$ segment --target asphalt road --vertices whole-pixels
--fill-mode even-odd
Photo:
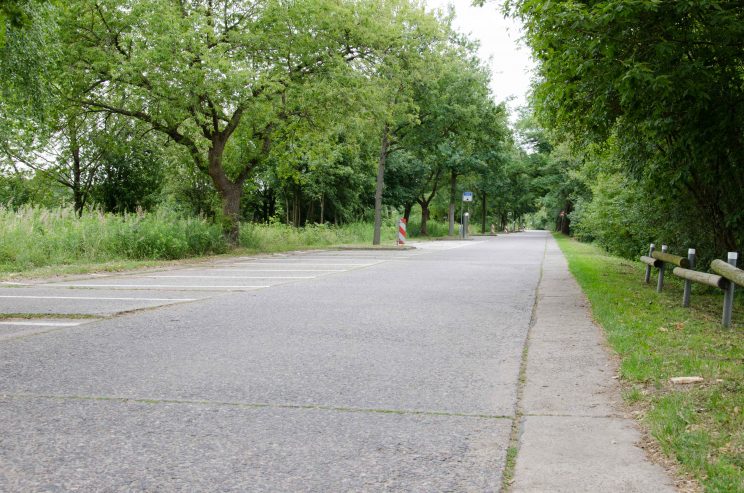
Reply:
[[[0,491],[497,491],[500,487],[517,397],[519,371],[548,234],[535,232],[462,242],[433,242],[411,251],[327,251],[232,259],[169,270],[3,285],[0,289],[0,309],[6,313],[35,313],[46,318],[0,322]]]

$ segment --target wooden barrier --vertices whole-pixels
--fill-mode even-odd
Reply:
[[[667,263],[678,266],[672,270],[672,274],[685,280],[683,299],[683,307],[689,307],[691,292],[691,283],[693,282],[717,288],[724,291],[724,300],[722,322],[723,327],[730,327],[734,300],[735,285],[744,286],[744,270],[736,267],[738,256],[737,252],[728,252],[728,262],[716,259],[711,264],[711,269],[717,274],[713,274],[692,270],[695,265],[696,254],[694,249],[688,249],[688,258],[669,254],[666,245],[662,245],[662,251],[657,251],[654,244],[650,244],[649,255],[640,257],[640,261],[646,265],[644,281],[649,284],[652,267],[658,269],[657,292],[661,292],[663,287],[665,267]]]
[[[670,254],[665,252],[653,251],[651,254],[652,257],[665,263],[670,263],[683,268],[690,268],[690,262],[688,258]]]
[[[728,280],[718,275],[701,272],[679,267],[675,267],[672,272],[675,276],[698,283],[725,290],[728,286]]]
[[[725,293],[724,298],[723,314],[722,323],[724,327],[728,327],[731,322],[733,308],[735,287],[737,284],[744,287],[744,271],[736,267],[738,256],[738,252],[728,252],[728,263],[722,261],[717,259],[712,262],[711,269],[720,274],[730,281]]]
[[[711,266],[712,270],[723,277],[741,286],[744,286],[744,270],[738,268],[722,260],[717,259],[712,261]]]
[[[641,262],[653,267],[658,268],[660,267],[663,262],[660,260],[651,257],[645,256],[641,256],[640,259]]]

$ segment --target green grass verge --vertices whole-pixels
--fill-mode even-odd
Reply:
[[[691,309],[681,307],[682,281],[670,275],[666,276],[664,293],[656,294],[655,285],[646,285],[642,279],[645,265],[611,256],[594,245],[584,244],[561,235],[554,235],[568,260],[570,269],[590,301],[594,318],[604,328],[609,342],[621,358],[620,373],[626,388],[623,393],[627,403],[643,411],[642,420],[666,454],[677,459],[684,469],[696,477],[708,492],[744,492],[744,306],[742,292],[737,295],[732,327],[724,330],[720,325],[723,297],[720,291],[698,285],[693,285]],[[668,379],[676,376],[702,376],[706,381],[700,385],[672,386]]]

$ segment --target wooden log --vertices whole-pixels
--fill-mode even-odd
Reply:
[[[670,378],[670,382],[674,384],[689,384],[700,383],[704,382],[704,378],[697,376],[684,376],[680,377],[674,377]]]
[[[690,264],[688,259],[684,257],[673,255],[665,252],[655,251],[651,254],[652,257],[662,261],[662,262],[669,263],[685,268],[689,268]]]
[[[744,286],[744,270],[739,269],[722,260],[716,259],[711,264],[711,269],[718,274],[727,279],[741,286]]]
[[[675,267],[672,272],[675,276],[695,282],[722,289],[726,289],[728,285],[728,281],[724,278],[718,275],[695,271],[679,267]]]
[[[657,268],[661,266],[662,262],[662,261],[646,256],[641,256],[640,259],[641,262],[653,267]]]

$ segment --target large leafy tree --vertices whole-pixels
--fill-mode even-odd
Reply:
[[[72,83],[77,84],[81,104],[89,110],[122,115],[145,123],[187,150],[197,169],[209,176],[220,196],[229,239],[238,242],[240,201],[245,184],[259,164],[269,157],[276,132],[287,122],[303,114],[290,112],[291,103],[309,79],[328,77],[366,55],[362,40],[374,27],[357,17],[356,3],[325,0],[299,2],[281,1],[194,0],[189,2],[170,0],[137,0],[123,6],[121,0],[77,0],[66,9],[64,23]],[[242,152],[230,152],[231,146],[242,146]]]
[[[680,207],[688,211],[689,228],[707,232],[720,250],[734,250],[744,242],[744,213],[740,207],[741,191],[744,186],[744,10],[739,2],[712,0],[700,2],[680,2],[667,0],[601,1],[574,1],[517,0],[509,3],[513,12],[524,20],[527,30],[527,39],[540,63],[535,102],[542,121],[552,128],[572,134],[575,141],[590,140],[599,143],[613,136],[617,139],[617,152],[625,164],[625,172],[657,188],[660,194],[673,197]]]

